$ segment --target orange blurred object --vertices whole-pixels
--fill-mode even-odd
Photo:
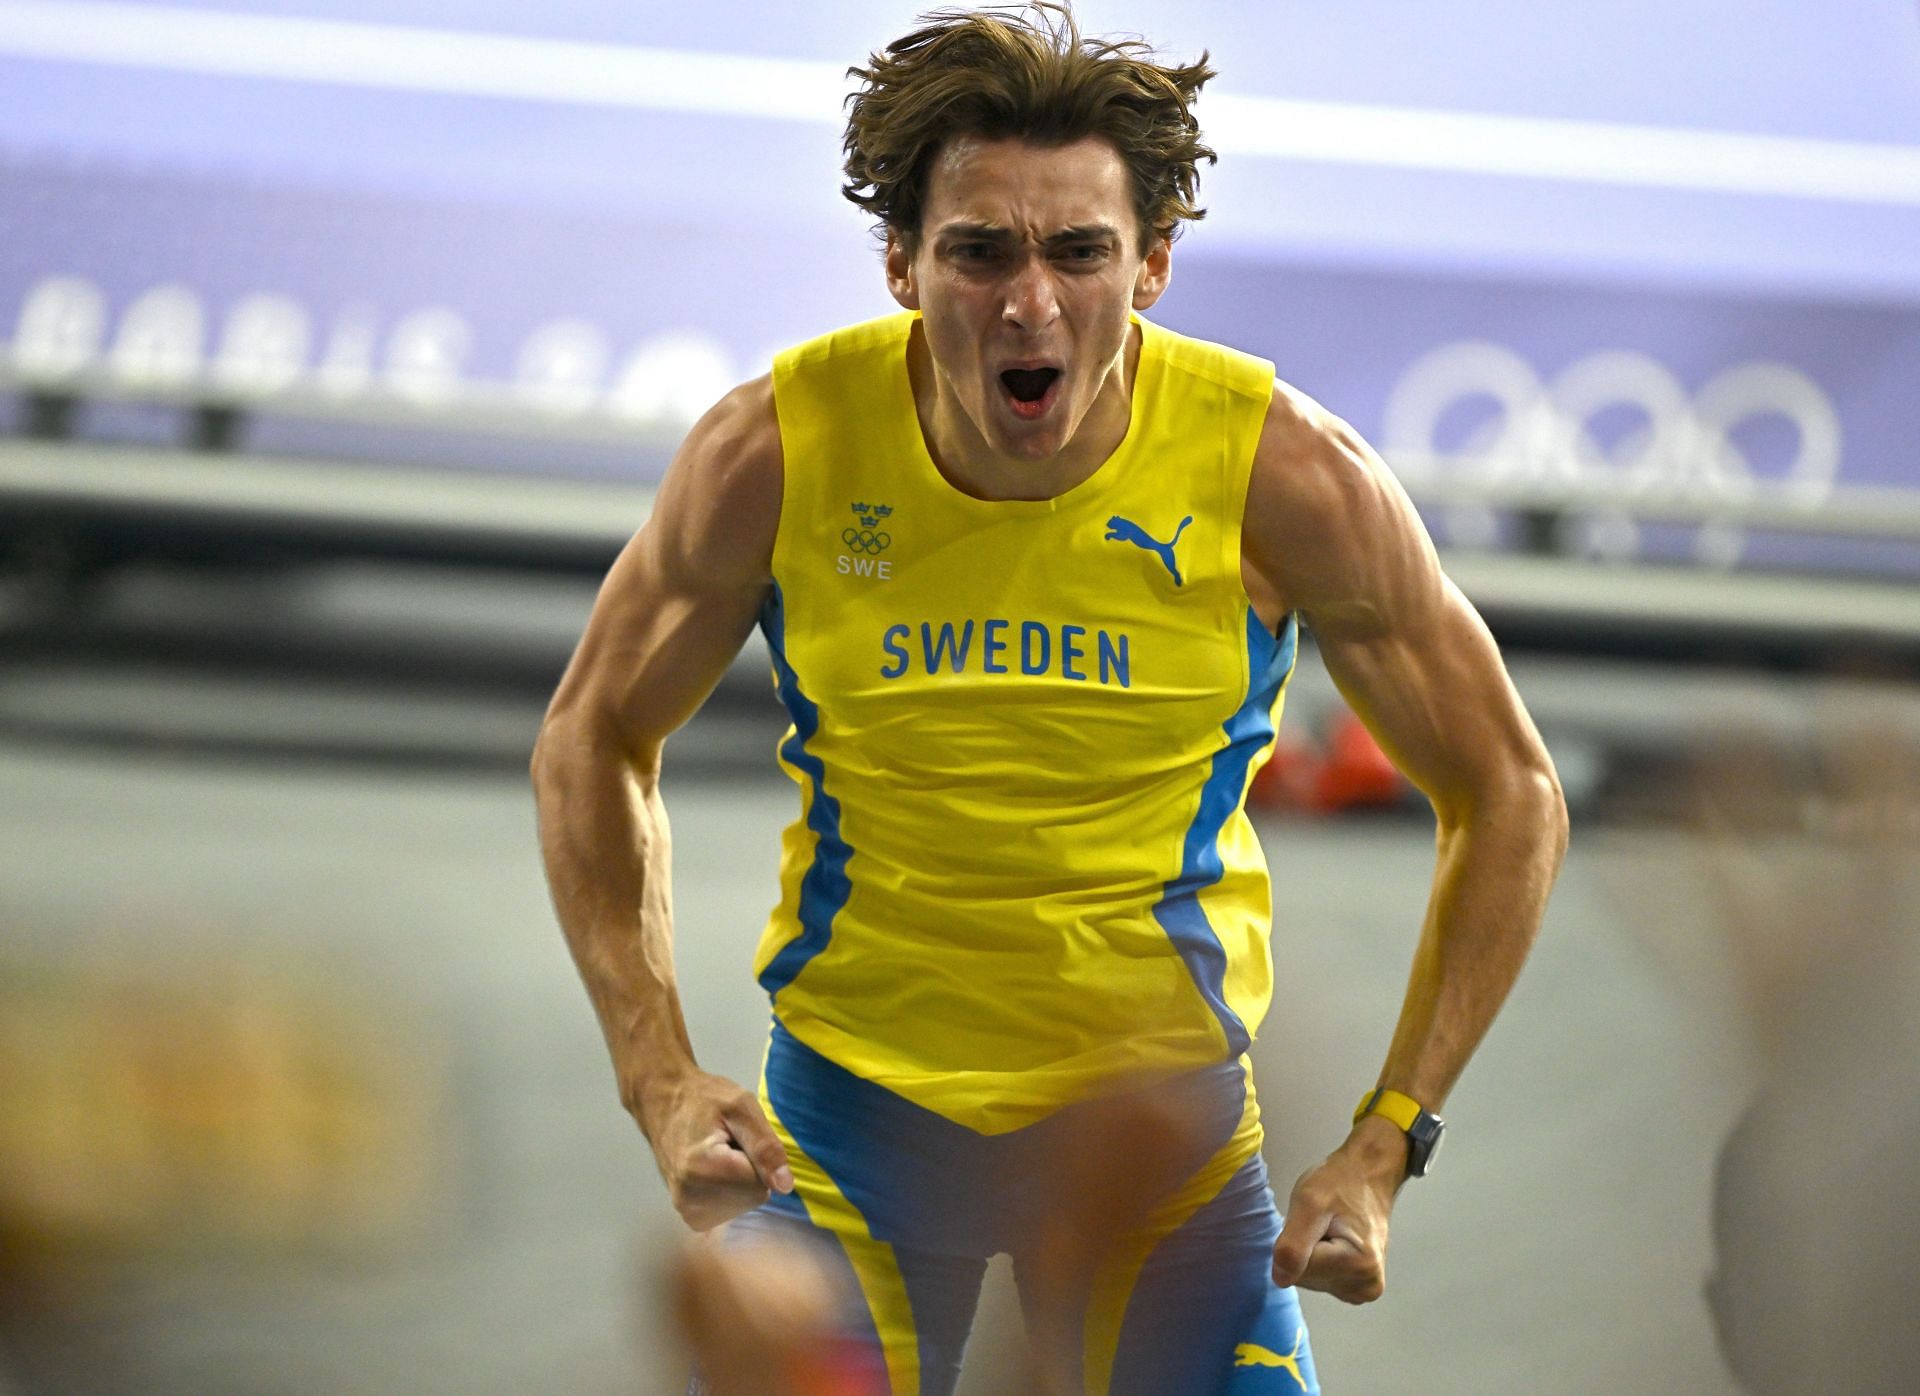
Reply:
[[[1247,800],[1255,807],[1313,814],[1336,814],[1355,809],[1387,808],[1400,804],[1410,787],[1363,724],[1350,710],[1340,709],[1327,725],[1328,741],[1324,751],[1309,738],[1285,731],[1278,737],[1270,759],[1254,777]]]
[[[1256,774],[1249,789],[1248,803],[1255,807],[1293,811],[1313,810],[1324,758],[1311,740],[1284,729],[1277,739],[1269,760]]]
[[[1398,804],[1408,788],[1407,783],[1361,721],[1350,712],[1343,711],[1332,721],[1326,759],[1319,769],[1313,805],[1322,812],[1335,813],[1351,809],[1388,807]]]
[[[78,1250],[162,1252],[225,1247],[379,1254],[426,1234],[455,1181],[442,1112],[445,1076],[440,1044],[392,1006],[355,993],[331,978],[174,948],[171,960],[30,968],[0,962],[0,1234],[38,1254]]]

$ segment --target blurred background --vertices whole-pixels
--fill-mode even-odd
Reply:
[[[892,308],[862,216],[837,195],[841,71],[912,26],[911,5],[312,0],[166,5],[0,0],[0,1393],[669,1393],[685,1372],[653,1297],[679,1233],[643,1143],[618,1107],[597,1031],[545,902],[524,768],[541,711],[611,561],[691,419],[785,343]],[[1445,1160],[1399,1207],[1389,1297],[1364,1312],[1308,1301],[1329,1392],[1759,1392],[1858,1305],[1812,1229],[1786,1268],[1770,1238],[1794,1222],[1795,1177],[1862,1187],[1858,1151],[1911,1160],[1917,1121],[1883,1101],[1919,1057],[1913,792],[1920,689],[1920,13],[1906,0],[1634,0],[1568,9],[1510,0],[1085,3],[1088,32],[1141,31],[1179,59],[1208,48],[1221,73],[1199,108],[1219,158],[1156,319],[1266,356],[1382,448],[1495,631],[1559,766],[1575,811],[1574,846],[1532,967],[1453,1101]],[[1282,749],[1256,794],[1275,885],[1280,992],[1256,1051],[1278,1183],[1332,1147],[1387,1043],[1431,868],[1431,822],[1354,729],[1309,648],[1295,677]],[[751,1080],[767,1023],[748,969],[795,796],[771,760],[781,723],[757,640],[668,755],[683,987],[703,1065]],[[996,1268],[968,1393],[1005,1391],[1017,1324]],[[1869,1208],[1874,1291],[1916,1248],[1909,1206]],[[1808,1389],[1896,1391],[1828,1368]]]

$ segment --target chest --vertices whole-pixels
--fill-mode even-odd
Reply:
[[[993,512],[933,499],[889,501],[873,496],[792,524],[778,579],[785,609],[785,653],[820,712],[871,741],[914,749],[940,743],[958,760],[1070,752],[1079,761],[1136,757],[1184,732],[1197,736],[1216,727],[1244,694],[1247,678],[1237,540],[1211,500],[1113,499],[1065,510]]]

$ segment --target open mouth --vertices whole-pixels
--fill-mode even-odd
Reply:
[[[1029,369],[1011,369],[1001,372],[999,377],[1009,397],[1012,408],[1021,417],[1037,417],[1044,412],[1054,396],[1056,386],[1062,375],[1058,368],[1042,367]]]

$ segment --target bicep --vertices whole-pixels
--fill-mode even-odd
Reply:
[[[695,712],[719,680],[751,630],[763,594],[747,587],[718,585],[709,579],[678,575],[661,567],[656,542],[646,534],[661,522],[651,519],[612,568],[554,701],[553,713],[587,717],[614,730],[633,756],[645,756]]]
[[[1396,766],[1429,797],[1444,819],[1539,763],[1538,740],[1484,622],[1458,589],[1435,568],[1429,594],[1399,597],[1399,605],[1383,608],[1374,624],[1356,626],[1306,613],[1323,660],[1338,689]]]
[[[649,765],[664,738],[691,717],[718,682],[753,627],[771,583],[771,554],[779,517],[780,461],[769,393],[754,394],[750,384],[695,427],[667,472],[649,518],[610,569],[549,714],[585,720],[625,747],[630,756]]]

